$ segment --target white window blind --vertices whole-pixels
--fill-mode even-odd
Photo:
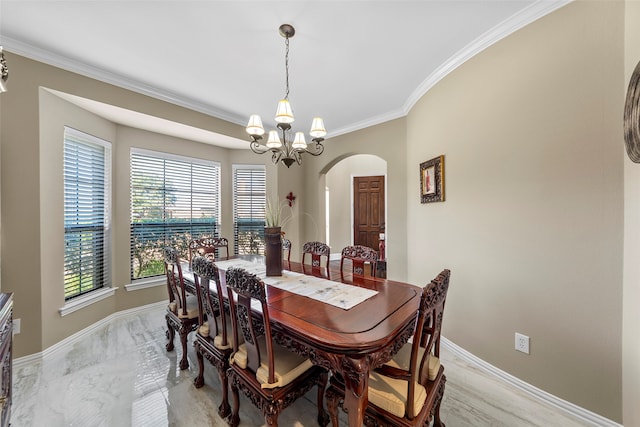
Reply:
[[[266,191],[266,171],[264,165],[233,165],[233,194],[234,228],[234,254],[264,254],[264,238]]]
[[[110,287],[110,240],[109,235],[110,215],[111,149],[110,143],[66,126],[64,132],[64,219],[65,239],[64,262],[64,283],[65,301],[103,287]]]
[[[186,259],[188,242],[193,239],[205,236],[214,237],[218,235],[220,212],[220,163],[132,148],[130,159],[131,168],[131,278],[136,279],[164,274],[164,265],[162,255],[162,247],[169,246],[176,248],[182,256]]]

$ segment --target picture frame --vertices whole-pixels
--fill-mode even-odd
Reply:
[[[441,202],[445,200],[444,183],[444,154],[420,164],[420,193],[421,203]]]

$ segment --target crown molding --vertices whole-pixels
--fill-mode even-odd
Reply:
[[[527,25],[560,8],[574,0],[561,0],[557,1],[539,0],[526,8],[503,21],[479,37],[452,56],[432,73],[427,78],[410,96],[407,100],[402,109],[406,116],[419,99],[441,80],[458,67],[473,57],[492,45]]]
[[[327,139],[331,138],[363,129],[399,118],[405,117],[408,114],[402,109],[397,109],[380,115],[366,119],[344,127],[329,132],[326,138]]]
[[[244,118],[229,113],[220,109],[215,108],[210,105],[149,85],[143,82],[101,69],[76,60],[65,57],[3,35],[2,42],[5,49],[21,56],[97,80],[170,103],[237,124],[244,126]]]
[[[539,0],[528,7],[508,18],[488,31],[455,54],[428,76],[409,97],[402,107],[332,131],[326,138],[342,135],[406,116],[421,97],[451,72],[471,58],[497,42],[525,26],[573,1],[573,0]],[[245,125],[245,118],[180,95],[154,87],[145,83],[97,68],[79,61],[64,57],[3,35],[3,44],[6,49],[12,52],[53,66],[145,95],[243,126]]]
[[[539,0],[533,4],[503,21],[479,37],[452,56],[426,78],[410,96],[401,108],[343,127],[331,132],[327,138],[333,137],[349,133],[406,116],[420,98],[446,76],[468,60],[492,45],[538,19],[570,3],[575,0],[560,0],[556,1],[544,0]]]

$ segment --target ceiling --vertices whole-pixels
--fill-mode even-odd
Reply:
[[[432,86],[467,59],[504,37],[571,1],[553,0],[299,1],[118,1],[44,1],[0,0],[0,42],[6,50],[243,125],[251,114],[260,114],[266,129],[274,128],[275,107],[285,92],[285,41],[277,31],[282,23],[292,24],[297,32],[290,42],[289,69],[290,99],[296,119],[292,129],[308,132],[313,116],[324,117],[328,138],[406,115],[415,102]],[[238,148],[248,148],[247,141],[227,140],[209,132],[176,125],[143,115],[133,116],[127,111],[95,102],[67,97],[116,122],[169,133],[219,145]],[[8,84],[11,91],[11,66],[8,62],[10,76]]]

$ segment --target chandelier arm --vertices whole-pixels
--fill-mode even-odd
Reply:
[[[270,149],[264,146],[263,146],[258,142],[261,137],[256,138],[252,136],[252,140],[250,143],[250,147],[253,152],[257,154],[264,154],[269,151],[270,151]]]
[[[302,152],[296,151],[294,151],[294,157],[297,163],[300,165],[302,164],[302,155],[301,157]]]
[[[281,160],[283,153],[281,150],[272,150],[272,162],[275,164],[279,164],[277,163]]]
[[[318,156],[322,154],[324,150],[324,146],[321,144],[324,139],[318,138],[312,140],[316,143],[314,149],[316,151],[310,151],[308,148],[303,151],[313,156]]]

